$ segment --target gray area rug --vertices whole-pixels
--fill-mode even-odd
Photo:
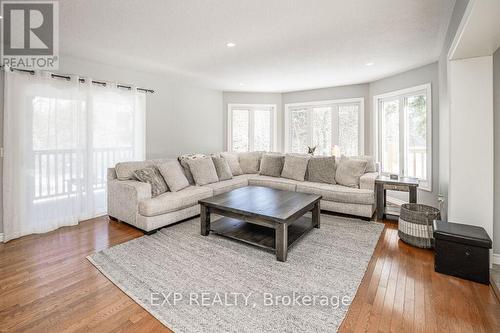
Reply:
[[[338,329],[359,286],[383,228],[382,224],[352,219],[321,215],[321,229],[315,229],[297,241],[289,251],[287,262],[277,262],[274,253],[212,234],[206,237],[200,235],[198,218],[163,229],[154,235],[141,237],[96,253],[88,258],[101,272],[128,295],[165,325],[177,333],[188,332],[334,332]]]

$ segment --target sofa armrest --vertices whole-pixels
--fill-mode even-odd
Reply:
[[[360,189],[364,189],[373,190],[375,189],[375,181],[377,178],[379,173],[373,172],[369,173],[366,173],[360,177]]]
[[[113,217],[122,221],[135,225],[136,217],[138,211],[138,207],[140,202],[151,198],[151,185],[147,183],[131,180],[119,181],[121,180],[114,180],[108,181],[108,191],[107,195],[108,209],[108,214]]]

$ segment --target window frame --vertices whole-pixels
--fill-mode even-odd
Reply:
[[[332,109],[340,106],[344,104],[348,105],[359,104],[358,113],[358,155],[364,155],[364,117],[365,113],[364,104],[364,97],[360,97],[358,98],[341,99],[329,100],[325,100],[309,102],[293,103],[285,104],[285,115],[284,132],[285,136],[284,141],[284,149],[287,154],[291,151],[290,124],[290,120],[291,112],[296,109],[305,108],[311,109],[317,107],[332,107]],[[338,123],[338,112],[332,112],[332,137],[331,139],[332,145],[338,145],[339,134]],[[308,111],[308,125],[309,145],[312,145],[312,128],[311,123],[312,113]]]
[[[271,121],[270,126],[271,131],[270,135],[271,141],[270,147],[270,151],[275,151],[277,147],[277,114],[276,110],[277,108],[276,104],[250,104],[232,103],[228,103],[227,110],[227,135],[226,142],[228,151],[233,152],[233,144],[232,140],[233,136],[233,127],[232,123],[233,115],[233,110],[248,110],[249,114],[248,139],[249,141],[248,147],[248,151],[254,151],[254,119],[255,119],[254,115],[255,111],[264,108],[269,109]]]
[[[400,105],[399,112],[399,175],[406,176],[406,172],[408,168],[406,164],[407,156],[407,146],[406,142],[407,132],[407,116],[405,110],[406,106],[405,101],[406,98],[422,93],[426,95],[426,144],[427,156],[426,167],[427,179],[423,180],[419,179],[419,188],[432,193],[432,180],[433,178],[432,171],[432,85],[429,81],[429,83],[376,95],[373,98],[374,112],[374,145],[373,150],[377,160],[380,164],[380,173],[386,175],[390,173],[383,173],[382,151],[382,120],[381,103],[393,100],[398,100]]]

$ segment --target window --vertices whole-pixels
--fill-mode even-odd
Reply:
[[[376,126],[376,148],[378,160],[381,164],[381,172],[387,174],[397,174],[412,177],[419,179],[421,188],[431,191],[431,84],[424,85],[380,95],[374,97],[374,104],[376,108],[377,119]]]
[[[293,153],[307,153],[307,147],[316,147],[315,154],[320,155],[331,155],[333,146],[337,145],[343,155],[350,156],[358,155],[363,153],[362,139],[363,129],[363,125],[362,118],[364,110],[363,98],[355,98],[357,99],[290,104],[286,104],[285,125],[285,151]]]
[[[275,150],[275,123],[276,125],[275,115],[276,105],[250,104],[228,104],[228,150],[237,152],[254,151],[270,151]]]

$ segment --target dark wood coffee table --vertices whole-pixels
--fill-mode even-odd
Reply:
[[[320,204],[321,196],[310,194],[279,190],[271,188],[255,186],[248,186],[199,201],[201,208],[201,235],[208,236],[210,231],[228,237],[275,251],[277,260],[286,262],[288,249],[294,242],[311,229],[320,227]],[[224,216],[211,223],[210,214],[216,214]],[[303,215],[310,211],[312,212],[312,219]]]

